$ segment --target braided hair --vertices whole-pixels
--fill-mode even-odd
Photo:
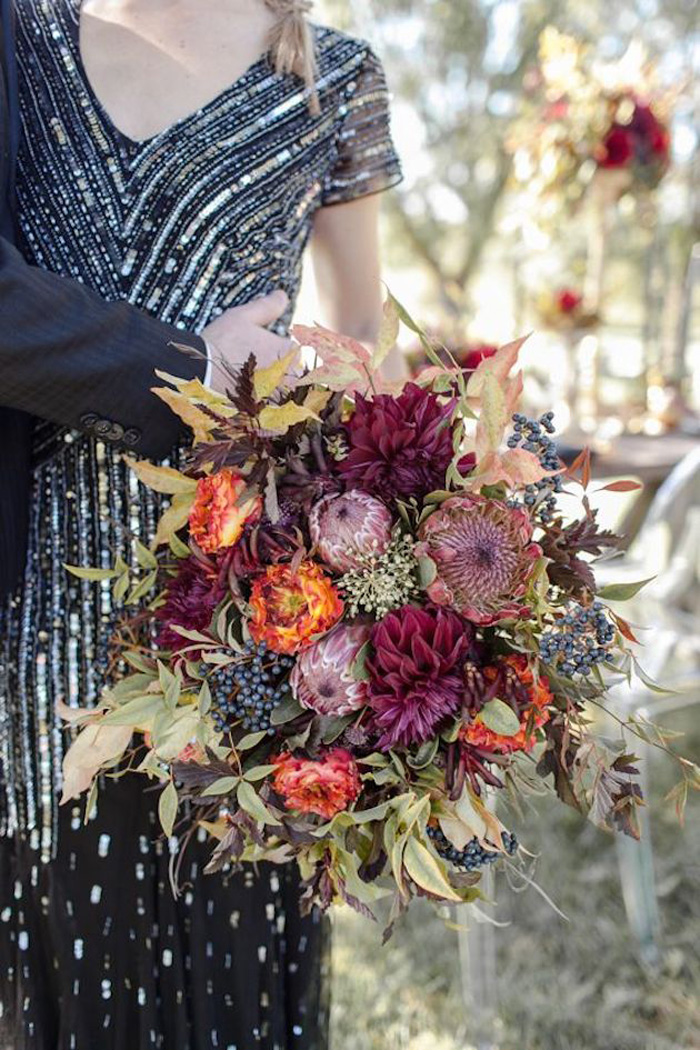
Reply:
[[[311,92],[310,107],[312,113],[318,114],[320,109],[316,85],[317,66],[314,39],[306,16],[313,8],[313,0],[264,0],[265,4],[278,17],[270,36],[270,53],[276,72],[282,74],[295,74],[303,80]]]

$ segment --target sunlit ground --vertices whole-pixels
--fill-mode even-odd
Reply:
[[[700,806],[697,798],[691,800],[685,830],[679,829],[672,812],[662,805],[662,795],[671,782],[671,770],[663,757],[652,762],[653,841],[667,957],[662,973],[648,978],[636,960],[634,943],[625,921],[613,839],[553,801],[541,807],[540,817],[530,816],[518,830],[530,850],[542,853],[537,880],[570,919],[564,923],[533,890],[514,897],[502,879],[498,889],[497,919],[511,921],[507,929],[497,930],[499,981],[503,1027],[502,1050],[700,1050],[700,954],[696,943],[700,920]],[[345,910],[335,920],[332,1050],[470,1050],[469,1023],[461,1000],[457,937],[426,907],[417,907],[386,948],[379,948],[380,931]],[[674,728],[694,729],[682,743],[685,752],[699,754],[698,708],[666,720]]]

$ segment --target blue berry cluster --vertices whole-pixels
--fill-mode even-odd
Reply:
[[[551,437],[555,430],[553,423],[554,413],[550,411],[541,416],[539,420],[531,420],[519,412],[512,416],[514,433],[507,442],[509,448],[513,449],[518,448],[536,455],[544,468],[549,471],[556,471],[560,466],[555,443]],[[556,495],[562,491],[563,484],[561,475],[557,474],[526,487],[524,499],[525,506],[533,508],[543,524],[551,521],[556,507]]]
[[[439,827],[429,825],[426,832],[433,842],[439,854],[455,866],[469,872],[477,870],[482,867],[493,864],[498,861],[502,854],[498,852],[485,850],[476,837],[471,840],[464,849],[460,851],[453,846]],[[514,834],[504,831],[502,835],[502,844],[509,856],[513,856],[518,848],[518,841]]]
[[[589,676],[594,665],[604,662],[615,637],[615,629],[607,617],[604,605],[595,601],[588,609],[576,604],[557,624],[557,630],[549,631],[542,636],[540,647],[540,656],[543,661],[557,666],[558,671],[566,677],[571,677],[575,674]]]
[[[222,731],[235,722],[240,722],[246,732],[266,731],[270,735],[274,735],[275,730],[270,721],[271,713],[290,693],[289,672],[294,663],[293,658],[269,652],[264,642],[256,646],[253,642],[247,642],[244,654],[239,661],[218,669],[210,675],[209,682],[212,695],[212,715],[217,730]]]

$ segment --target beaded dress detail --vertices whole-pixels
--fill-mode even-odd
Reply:
[[[94,1050],[98,1033],[104,1050],[155,1047],[182,1050],[314,1047],[323,1045],[320,993],[321,926],[317,918],[299,919],[295,873],[283,868],[219,879],[200,876],[207,850],[196,842],[189,857],[191,885],[180,900],[173,900],[168,881],[169,844],[158,840],[155,801],[128,777],[102,791],[96,819],[83,828],[80,807],[59,809],[60,771],[66,740],[54,705],[87,705],[97,698],[107,662],[105,642],[117,615],[108,590],[67,576],[63,564],[109,565],[131,531],[148,542],[158,516],[157,499],[134,482],[117,452],[77,433],[37,424],[28,563],[21,588],[0,613],[0,1030],[1,1045],[46,1050]],[[319,116],[311,113],[305,88],[295,77],[277,75],[264,56],[211,102],[141,143],[118,131],[94,95],[82,65],[79,46],[80,0],[17,0],[17,40],[22,128],[17,190],[22,249],[34,264],[82,281],[108,299],[124,299],[169,323],[197,332],[225,309],[282,286],[295,303],[304,253],[316,209],[385,189],[401,178],[389,133],[387,91],[381,67],[366,43],[317,27]]]

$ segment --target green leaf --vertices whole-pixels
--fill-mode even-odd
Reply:
[[[271,825],[277,825],[280,821],[271,814],[251,784],[241,781],[238,787],[237,796],[239,805],[256,820],[264,824]]]
[[[499,698],[494,698],[486,704],[477,717],[477,719],[494,732],[507,737],[515,736],[520,731],[520,721],[518,717],[509,705]]]
[[[437,576],[437,567],[435,562],[430,557],[422,556],[417,559],[419,571],[419,579],[421,588],[425,589],[431,585],[435,580]]]
[[[275,707],[271,713],[270,720],[273,726],[281,725],[293,720],[303,714],[305,710],[296,698],[291,695]]]
[[[324,744],[330,744],[339,738],[344,731],[352,722],[356,716],[353,712],[349,715],[341,717],[325,717],[320,720],[321,737]]]
[[[98,582],[108,580],[113,578],[118,574],[114,568],[106,569],[75,566],[63,562],[63,567],[71,574],[81,579],[94,582]]]
[[[130,585],[130,575],[128,570],[120,574],[113,587],[113,594],[115,601],[119,602],[125,597]]]
[[[433,896],[446,900],[458,902],[462,899],[450,885],[443,870],[433,855],[416,837],[412,836],[407,841],[403,856],[403,862],[407,872],[414,882]]]
[[[359,650],[351,666],[351,674],[354,680],[359,681],[368,680],[370,676],[366,666],[366,662],[370,649],[370,643],[368,639]]]
[[[253,767],[244,773],[243,778],[246,782],[253,783],[262,780],[276,771],[277,766],[273,764],[266,764]]]
[[[414,756],[410,755],[407,758],[408,765],[417,770],[422,769],[430,765],[435,757],[439,744],[439,738],[436,737],[422,744]]]
[[[138,539],[134,539],[134,551],[138,562],[141,567],[145,569],[158,569],[158,562],[154,554]]]
[[[206,716],[210,711],[212,703],[212,698],[209,683],[205,680],[202,684],[199,694],[198,699],[199,712],[201,717]]]
[[[628,600],[635,596],[644,587],[655,579],[655,576],[635,583],[628,583],[610,584],[599,589],[596,593],[601,598],[612,601],[623,601]]]
[[[190,549],[180,538],[175,532],[169,537],[169,545],[172,552],[178,559],[187,558],[192,553]]]
[[[127,604],[135,604],[141,600],[145,595],[149,593],[157,583],[158,572],[156,568],[135,585],[128,597]]]
[[[122,704],[116,709],[110,712],[101,721],[102,725],[142,726],[150,723],[157,714],[163,710],[163,697],[156,694],[149,694],[136,697]]]
[[[204,797],[221,796],[229,794],[236,786],[240,782],[240,778],[236,776],[226,776],[218,779],[204,789],[201,794]]]
[[[169,709],[173,709],[177,706],[180,696],[182,685],[182,681],[180,677],[172,673],[165,665],[162,661],[158,660],[157,663],[160,684],[165,698],[165,704]]]
[[[171,780],[161,794],[159,800],[159,816],[161,825],[165,834],[169,837],[172,835],[178,808],[178,795],[174,784]]]
[[[236,749],[239,751],[251,750],[260,744],[267,736],[267,730],[263,730],[258,732],[248,734],[241,739],[236,745]]]

